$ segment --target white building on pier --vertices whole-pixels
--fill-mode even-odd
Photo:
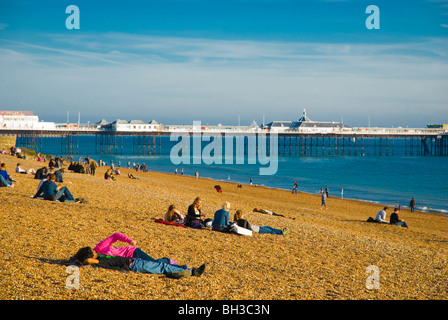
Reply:
[[[53,130],[57,127],[54,122],[49,122],[39,121],[38,115],[33,115],[33,112],[29,111],[0,111],[0,129],[38,130]]]

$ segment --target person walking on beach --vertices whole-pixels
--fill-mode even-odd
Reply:
[[[390,223],[386,220],[386,216],[388,208],[389,207],[384,207],[383,209],[378,212],[375,218],[375,221],[381,223]]]
[[[415,211],[415,205],[416,203],[414,197],[412,197],[412,198],[409,205],[412,213],[413,212]]]
[[[398,212],[399,210],[398,208],[394,208],[394,212],[391,214],[390,219],[390,224],[391,224],[408,228],[408,226],[404,220],[400,220],[398,216]]]
[[[199,177],[199,173],[197,169],[195,172],[195,177],[197,181]]]
[[[294,183],[292,191],[293,194],[297,194],[298,190],[298,185],[297,181],[294,181]]]
[[[322,192],[321,195],[321,209],[323,209],[324,205],[326,210],[327,210],[326,200],[327,198],[327,194],[326,192]]]

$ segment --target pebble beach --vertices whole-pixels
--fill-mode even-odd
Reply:
[[[38,181],[32,174],[14,173],[17,162],[25,169],[37,169],[49,163],[20,159],[7,155],[0,155],[0,161],[6,163],[8,172],[15,181],[13,188],[0,188],[0,254],[2,261],[0,268],[0,299],[5,300],[336,300],[446,300],[448,296],[448,216],[436,213],[401,210],[398,216],[407,222],[409,228],[366,222],[369,217],[374,217],[383,205],[329,196],[326,209],[321,210],[320,195],[263,187],[232,183],[151,171],[142,172],[124,168],[114,182],[103,179],[107,167],[98,167],[95,176],[71,172],[65,163],[64,183],[76,198],[84,198],[86,203],[61,203],[30,198],[36,193]],[[201,277],[188,277],[176,280],[161,275],[129,273],[90,267],[79,268],[79,289],[67,288],[67,260],[81,247],[94,245],[115,232],[123,233],[137,242],[137,246],[155,258],[170,257],[180,264],[197,267],[205,262],[207,268]],[[219,233],[206,228],[200,230],[156,223],[155,219],[162,219],[169,205],[175,204],[183,214],[197,196],[203,201],[202,212],[210,219],[226,200],[231,204],[230,213],[231,220],[237,208],[242,210],[250,224],[290,230],[286,235],[261,234],[255,233],[251,236]],[[285,217],[275,216],[253,212],[255,207],[271,210]],[[373,288],[368,285],[373,265],[376,271],[377,286]],[[217,184],[221,185],[223,193],[218,193],[213,187]],[[131,173],[139,179],[129,179],[127,173]],[[387,220],[393,211],[389,208]],[[116,246],[128,245],[116,242]]]

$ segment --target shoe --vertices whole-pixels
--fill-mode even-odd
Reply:
[[[13,188],[14,186],[14,184],[10,184],[12,185],[7,185],[7,187],[9,187]]]
[[[201,266],[197,268],[193,268],[192,271],[192,276],[198,276],[198,277],[202,275],[204,273],[206,265],[204,264],[202,265]]]
[[[291,231],[288,229],[283,229],[283,235],[285,235],[289,233]]]
[[[192,272],[189,270],[187,269],[182,271],[176,272],[175,272],[167,274],[165,275],[169,278],[175,279],[179,279],[185,277],[191,276]]]

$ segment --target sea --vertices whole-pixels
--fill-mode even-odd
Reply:
[[[278,152],[278,168],[274,175],[260,175],[260,168],[269,166],[258,163],[250,164],[246,161],[242,164],[221,164],[207,164],[203,161],[199,164],[193,164],[193,159],[188,163],[174,164],[169,154],[178,141],[171,141],[169,137],[157,137],[157,152],[153,154],[137,154],[136,149],[136,137],[124,136],[117,154],[106,154],[100,151],[98,139],[93,136],[78,136],[76,141],[77,151],[73,156],[74,161],[87,156],[92,159],[105,161],[109,165],[112,160],[115,166],[127,167],[127,163],[140,165],[144,163],[148,170],[175,174],[176,168],[178,173],[193,177],[197,170],[200,177],[249,185],[252,180],[252,185],[289,190],[293,188],[294,181],[298,181],[299,191],[311,194],[319,194],[321,188],[328,188],[330,197],[360,200],[387,206],[407,208],[412,197],[416,200],[416,209],[427,212],[436,212],[448,215],[448,157],[412,155],[405,151],[405,141],[394,140],[393,150],[387,153],[370,152],[340,155],[298,155]],[[46,137],[42,139],[40,152],[57,156],[66,157],[64,143],[60,137]],[[202,148],[209,143],[202,141]],[[332,201],[326,201],[330,206]]]

